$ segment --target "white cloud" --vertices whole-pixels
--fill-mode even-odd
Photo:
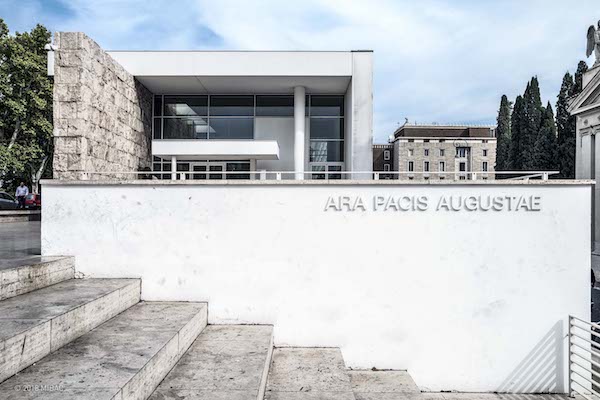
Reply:
[[[504,92],[512,98],[521,93],[530,76],[539,75],[544,100],[554,102],[564,73],[575,68],[578,60],[584,56],[585,34],[588,25],[600,17],[592,14],[597,8],[597,0],[579,0],[575,3],[556,0],[451,1],[431,0],[412,1],[372,0],[365,1],[333,0],[275,1],[193,0],[163,1],[71,0],[66,4],[76,12],[72,18],[53,21],[53,29],[85,31],[106,48],[189,49],[200,48],[249,49],[373,49],[375,53],[375,138],[382,142],[405,117],[421,122],[494,122],[500,97]]]

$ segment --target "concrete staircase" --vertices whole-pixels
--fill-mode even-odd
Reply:
[[[117,400],[140,399],[160,400],[164,399],[297,400],[303,399],[388,400],[412,398],[420,394],[407,373],[347,371],[339,348],[273,348],[273,327],[262,325],[207,325],[208,307],[206,303],[140,302],[141,281],[137,279],[75,279],[74,259],[61,257],[35,257],[20,261],[0,262],[0,399],[113,399]]]

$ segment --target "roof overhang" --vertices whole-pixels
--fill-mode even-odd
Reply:
[[[207,140],[189,139],[191,140],[152,140],[152,155],[163,158],[168,158],[175,156],[180,159],[193,160],[247,160],[251,159],[264,160],[279,160],[279,146],[276,140],[217,140],[213,139]]]
[[[593,100],[593,96],[597,94],[597,89],[600,88],[600,68],[596,68],[586,72],[592,77],[586,77],[586,83],[581,93],[571,100],[569,105],[568,110],[571,115],[575,115],[582,114],[600,107],[600,102],[595,102],[591,104],[586,104],[586,102]]]

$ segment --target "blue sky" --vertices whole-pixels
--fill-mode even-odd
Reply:
[[[575,70],[578,61],[585,58],[585,36],[588,26],[600,19],[598,0],[419,0],[304,0],[300,1],[246,0],[130,0],[0,0],[0,15],[14,32],[28,30],[39,22],[53,31],[84,31],[106,49],[250,49],[337,50],[370,49],[375,50],[374,101],[374,133],[376,142],[383,142],[405,118],[417,123],[494,123],[500,96],[505,93],[512,99],[522,92],[528,79],[535,74],[539,78],[544,102],[549,101],[554,105],[564,72]]]

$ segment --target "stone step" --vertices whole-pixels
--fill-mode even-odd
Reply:
[[[75,273],[75,261],[73,257],[58,257],[32,256],[24,258],[7,260],[0,260],[0,300],[2,300],[55,284],[73,278]]]
[[[272,351],[273,326],[257,325],[209,325],[199,336],[190,348],[152,395],[149,400],[182,399],[200,399],[263,400],[267,377]]]
[[[348,372],[351,378],[352,387],[356,400],[414,400],[425,399],[415,382],[407,371],[373,371],[353,370]]]
[[[0,399],[15,399],[42,398],[50,400],[92,399],[97,400],[111,400],[147,399],[202,331],[207,324],[207,305],[203,303],[141,302],[53,353],[0,385]]]
[[[267,389],[265,397],[266,400],[315,400],[319,399],[344,400],[355,400],[349,375],[340,350],[335,348],[275,348],[268,377]]]
[[[140,279],[72,279],[25,294],[0,301],[0,383],[4,380],[101,324],[140,301]]]

